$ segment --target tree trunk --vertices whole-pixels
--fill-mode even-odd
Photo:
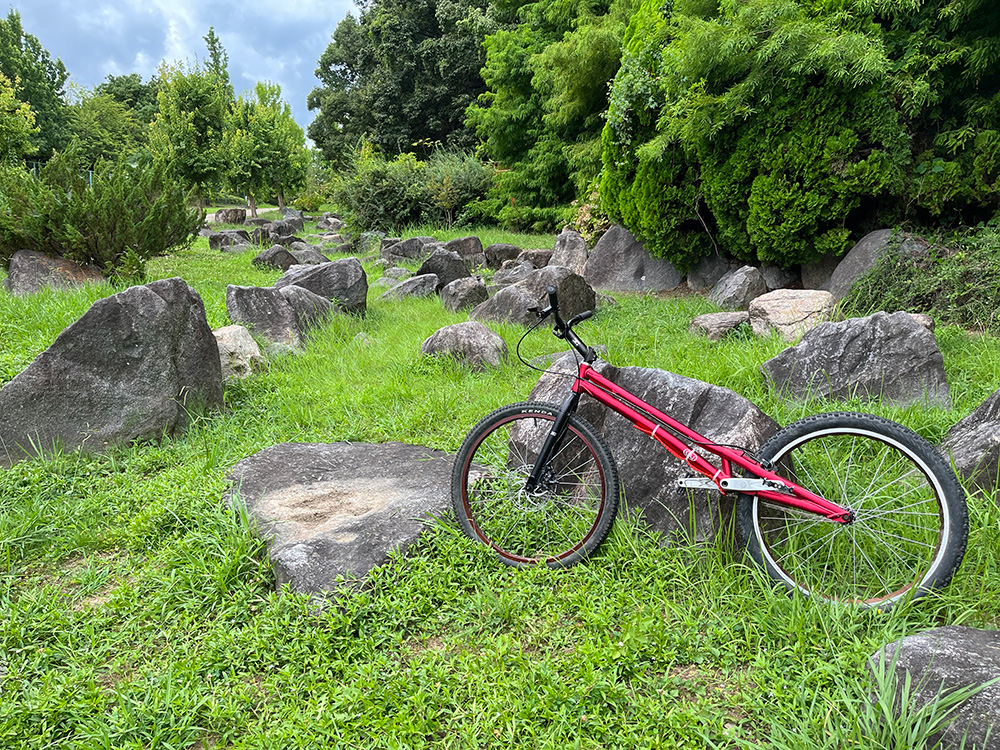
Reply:
[[[283,192],[279,189],[277,193],[279,208],[283,213],[285,208],[285,204]]]
[[[252,218],[258,218],[257,208],[255,198],[252,194],[248,196],[250,205],[251,213]]]

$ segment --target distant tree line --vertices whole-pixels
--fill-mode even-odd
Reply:
[[[281,206],[304,186],[312,159],[302,128],[297,125],[278,85],[260,81],[252,91],[235,95],[228,74],[228,57],[213,28],[204,38],[207,54],[204,62],[166,64],[146,83],[138,74],[111,76],[92,90],[66,91],[68,74],[62,62],[51,57],[34,36],[23,29],[19,14],[12,9],[0,22],[0,262],[20,248],[35,249],[97,265],[106,275],[124,279],[141,278],[147,258],[190,241],[201,222],[200,211],[209,200],[231,195],[245,196],[255,216],[258,199],[276,199]],[[41,168],[24,170],[25,159]]]
[[[138,73],[110,76],[93,90],[66,91],[69,74],[62,63],[43,48],[36,37],[23,29],[19,13],[12,9],[0,23],[0,154],[7,163],[25,158],[44,163],[73,144],[73,156],[86,169],[95,170],[101,161],[114,162],[123,154],[145,153],[164,162],[172,176],[193,191],[199,206],[210,196],[229,192],[248,197],[253,206],[258,198],[283,200],[303,187],[311,158],[305,144],[305,134],[292,117],[291,110],[276,84],[261,81],[252,91],[235,96],[228,72],[228,56],[213,28],[205,35],[206,55],[204,62],[165,64],[145,83]]]
[[[74,139],[80,159],[90,163],[135,150],[160,158],[201,203],[221,190],[315,207],[335,199],[355,227],[398,231],[414,221],[493,222],[515,229],[551,230],[569,221],[619,221],[638,235],[652,252],[686,267],[712,252],[786,266],[845,250],[869,229],[902,223],[943,226],[994,222],[1000,205],[1000,5],[982,0],[358,0],[357,10],[338,25],[315,71],[320,84],[310,93],[312,155],[277,88],[266,82],[236,97],[227,73],[227,54],[211,28],[206,38],[206,62],[165,66],[146,83],[136,75],[116,76],[67,103],[67,71],[24,30],[14,10],[0,24],[0,159],[47,158]]]

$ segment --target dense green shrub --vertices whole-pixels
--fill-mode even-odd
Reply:
[[[927,3],[808,2],[804,0],[677,0],[673,3],[645,0],[629,26],[622,66],[614,80],[603,144],[602,202],[609,214],[642,237],[651,251],[685,266],[715,246],[743,259],[789,266],[845,251],[870,229],[907,219],[918,222],[974,222],[988,219],[1000,206],[1000,137],[995,124],[1000,114],[1000,75],[996,64],[1000,17],[983,1],[934,0]]]
[[[168,177],[164,164],[145,155],[119,157],[115,162],[99,161],[88,184],[85,160],[75,141],[62,152],[56,154],[41,170],[37,177],[22,170],[0,170],[0,261],[5,262],[19,249],[28,249],[95,265],[109,278],[143,279],[145,260],[179,246],[189,246],[201,222],[200,214],[188,208],[189,193]]]
[[[365,144],[355,151],[349,167],[338,174],[330,184],[330,200],[339,210],[353,231],[379,230],[399,234],[406,226],[422,222],[450,224],[462,218],[463,211],[472,202],[482,198],[492,181],[493,170],[470,154],[444,149],[436,150],[427,161],[421,161],[411,154],[404,154],[392,159],[385,158],[373,146]]]
[[[842,305],[848,315],[866,315],[879,310],[929,313],[940,324],[950,323],[972,330],[1000,334],[1000,256],[997,252],[1000,234],[994,227],[961,232],[933,242],[926,251],[904,252],[898,243],[866,274],[857,281]]]

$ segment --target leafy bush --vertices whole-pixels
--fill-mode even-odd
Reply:
[[[996,251],[1000,233],[996,229],[984,228],[953,236],[946,241],[933,242],[926,252],[906,253],[898,246],[891,250],[866,274],[855,283],[849,296],[841,303],[848,314],[866,315],[879,310],[890,312],[900,311],[928,313],[939,323],[950,323],[972,330],[1000,333],[1000,258]]]
[[[982,0],[959,4],[948,0],[911,3],[810,3],[799,0],[754,0],[722,2],[643,0],[627,31],[622,65],[613,84],[603,144],[602,201],[609,214],[641,236],[650,250],[685,267],[714,246],[742,259],[789,266],[845,251],[867,231],[906,220],[941,223],[987,221],[1000,206],[1000,136],[995,128],[1000,78],[993,63],[1000,20]]]
[[[86,166],[78,145],[74,142],[64,151],[53,156],[36,177],[22,170],[0,170],[0,262],[6,262],[18,249],[29,249],[96,266],[107,277],[126,279],[143,279],[145,260],[179,246],[189,246],[201,222],[200,214],[188,208],[189,193],[168,177],[164,164],[145,155],[119,157],[115,162],[99,161],[88,184]]]
[[[349,227],[355,231],[379,230],[399,234],[406,226],[422,222],[452,224],[469,204],[483,196],[492,182],[493,170],[471,155],[449,150],[438,150],[426,161],[419,161],[413,154],[403,154],[389,161],[370,145],[364,144],[356,151],[349,167],[332,181],[330,188],[330,200],[341,212]]]

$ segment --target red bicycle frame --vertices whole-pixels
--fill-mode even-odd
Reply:
[[[739,489],[743,493],[821,516],[835,522],[849,523],[853,516],[848,510],[813,493],[766,468],[757,461],[740,452],[713,442],[600,375],[589,363],[580,362],[578,376],[572,388],[574,394],[584,393],[632,422],[633,426],[660,443],[665,449],[692,469],[710,479],[722,493],[732,492],[722,487],[723,480],[733,479],[732,468],[733,463],[762,480],[774,482],[776,489]],[[716,466],[697,452],[699,448],[720,458],[720,466]],[[688,438],[694,446],[684,442],[678,435]]]

